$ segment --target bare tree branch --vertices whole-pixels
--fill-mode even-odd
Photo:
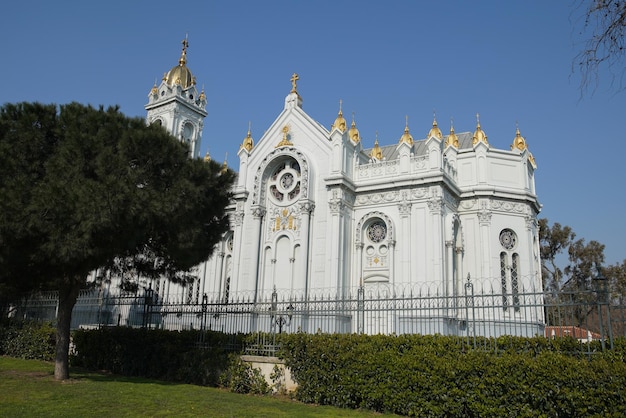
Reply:
[[[580,88],[582,95],[589,92],[593,94],[599,85],[600,81],[599,73],[601,68],[606,68],[611,76],[610,85],[618,91],[625,90],[624,77],[626,73],[626,68],[624,64],[626,20],[626,0],[578,0],[575,10],[584,12],[576,22],[579,28],[578,33],[584,40],[580,52],[575,56],[573,64],[573,72],[579,71],[581,75]]]

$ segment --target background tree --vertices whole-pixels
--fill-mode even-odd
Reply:
[[[623,79],[625,71],[624,56],[626,52],[624,35],[626,30],[626,0],[579,0],[576,10],[582,12],[582,16],[576,18],[576,22],[579,26],[579,35],[584,38],[582,49],[576,56],[574,60],[574,66],[581,72],[581,92],[586,92],[590,87],[593,91],[599,83],[598,74],[600,67],[606,67],[612,76],[611,84],[618,82],[617,90],[624,89]]]
[[[560,292],[563,276],[563,270],[558,266],[557,257],[569,248],[575,237],[575,234],[569,226],[562,226],[558,223],[554,223],[551,227],[545,217],[539,220],[539,230],[540,252],[542,267],[542,274],[544,291],[554,293]]]
[[[86,286],[88,274],[99,267],[109,265],[121,257],[135,257],[139,254],[161,260],[173,279],[177,272],[187,271],[208,257],[214,245],[229,228],[225,208],[229,203],[234,174],[217,163],[188,158],[188,149],[159,126],[146,126],[143,119],[125,117],[117,108],[99,109],[74,103],[62,106],[23,103],[3,105],[0,109],[0,263],[0,292],[16,296],[26,291],[55,289],[59,292],[55,372],[55,379],[69,378],[68,359],[71,313],[80,290]]]
[[[547,219],[539,219],[542,272],[546,305],[546,317],[549,323],[555,325],[575,325],[580,326],[587,322],[590,314],[594,312],[600,295],[593,282],[599,273],[598,268],[608,280],[609,301],[615,303],[622,303],[626,294],[626,259],[621,263],[602,268],[605,259],[604,254],[604,245],[596,241],[592,240],[587,243],[584,239],[575,239],[576,235],[569,226],[561,226],[558,222],[550,226]]]

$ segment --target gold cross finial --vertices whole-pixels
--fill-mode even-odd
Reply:
[[[183,46],[183,52],[185,52],[189,45],[188,42],[188,36],[187,33],[185,39],[181,42]]]
[[[297,82],[299,79],[299,77],[297,73],[294,73],[291,78],[290,80],[292,84],[292,89],[290,93],[297,93]]]

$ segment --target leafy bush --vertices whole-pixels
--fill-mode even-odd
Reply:
[[[241,360],[240,356],[231,356],[229,366],[225,373],[221,377],[221,386],[226,387],[235,393],[265,395],[271,393],[272,389],[265,379],[260,370]]]
[[[55,347],[56,331],[54,327],[51,323],[43,323],[12,321],[0,323],[0,355],[6,355],[18,358],[27,359],[34,359],[50,361],[54,359],[55,355]]]
[[[298,385],[296,396],[300,401],[352,408],[361,408],[412,416],[585,416],[591,415],[626,416],[626,396],[623,391],[626,384],[626,365],[617,345],[615,351],[583,356],[588,350],[574,340],[550,340],[543,338],[506,338],[486,345],[498,350],[482,351],[455,337],[406,335],[390,336],[292,334],[279,336],[283,347],[279,354],[285,361]]]
[[[74,341],[76,352],[72,359],[72,364],[94,370],[105,370],[118,374],[129,376],[136,376],[204,385],[217,386],[220,374],[227,368],[229,348],[233,345],[233,338],[241,340],[239,336],[228,335],[216,332],[205,332],[203,336],[203,345],[198,345],[201,331],[174,331],[139,329],[123,327],[107,327],[95,330],[79,330],[74,333]]]

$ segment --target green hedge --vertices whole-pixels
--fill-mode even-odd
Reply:
[[[5,355],[18,358],[29,359],[35,359],[49,361],[54,360],[55,352],[55,348],[56,330],[51,323],[41,323],[18,321],[3,321],[0,325],[0,355]]]
[[[550,340],[543,338],[504,338],[498,342],[499,351],[474,350],[473,346],[455,337],[402,335],[398,336],[328,335],[291,334],[279,336],[282,346],[281,354],[299,386],[295,396],[301,401],[350,408],[361,408],[412,416],[626,416],[626,368],[622,341],[614,352],[589,356],[580,355],[584,350],[577,341],[566,339]]]
[[[142,377],[212,386],[217,386],[220,374],[228,367],[228,359],[229,347],[240,344],[241,337],[212,332],[205,332],[202,345],[197,344],[200,340],[200,331],[174,331],[139,329],[124,327],[108,327],[94,330],[80,330],[75,332],[73,337],[76,353],[72,358],[72,364],[94,370],[104,370],[121,375]]]

